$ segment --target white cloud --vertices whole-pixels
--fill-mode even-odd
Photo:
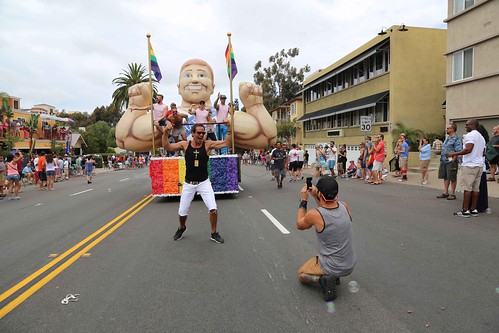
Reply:
[[[147,44],[146,33],[152,33],[151,41],[164,77],[158,88],[167,101],[180,101],[176,85],[181,64],[190,58],[200,58],[209,62],[215,71],[216,91],[229,92],[224,55],[227,42],[227,31],[232,32],[232,41],[239,73],[234,81],[234,96],[237,97],[237,84],[241,81],[253,81],[254,64],[261,59],[266,66],[269,56],[283,49],[298,47],[301,54],[292,61],[295,67],[311,66],[312,72],[328,66],[375,36],[382,27],[404,23],[409,26],[446,28],[442,22],[447,14],[446,2],[426,0],[419,1],[315,0],[304,1],[266,0],[241,1],[199,0],[166,1],[98,0],[79,1],[41,0],[10,1],[0,0],[2,11],[0,43],[0,90],[22,98],[21,104],[24,109],[39,103],[55,105],[58,109],[92,111],[97,107],[109,104],[115,87],[111,82],[130,63],[135,62],[147,65]]]

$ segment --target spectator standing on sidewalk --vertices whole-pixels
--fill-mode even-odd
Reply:
[[[453,153],[462,150],[462,143],[461,139],[457,133],[457,126],[453,123],[446,126],[447,137],[444,141],[440,157],[440,164],[438,174],[438,178],[444,180],[444,189],[442,194],[436,197],[439,198],[445,198],[448,200],[455,200],[456,198],[455,192],[457,183],[457,179],[458,165],[457,156],[448,158],[445,154],[450,152]],[[451,192],[449,194],[449,184]]]
[[[490,175],[488,179],[486,180],[491,181],[495,181],[495,173],[498,169],[499,161],[499,125],[493,126],[492,133],[495,135],[490,138],[488,145],[495,149],[495,157],[489,159],[490,169]],[[486,155],[489,156],[489,154]],[[499,183],[499,178],[498,181]]]
[[[14,155],[10,154],[7,157],[6,169],[7,173],[7,177],[6,178],[8,182],[8,194],[9,200],[20,200],[19,193],[20,175],[17,166],[17,161],[21,160],[21,156],[17,151]]]
[[[477,217],[478,215],[477,205],[479,196],[479,187],[483,169],[484,157],[485,140],[483,137],[477,130],[479,124],[476,119],[470,119],[466,121],[465,126],[467,133],[464,137],[464,149],[457,152],[446,152],[445,157],[463,156],[461,180],[461,186],[464,192],[462,210],[456,213],[457,216],[468,218],[471,216]],[[471,208],[470,205],[470,198],[471,200]]]
[[[435,153],[436,155],[440,155],[442,150],[443,144],[437,135],[433,136],[433,140],[434,140],[431,147],[431,151]]]
[[[2,200],[4,196],[5,198],[4,190],[4,186],[6,179],[6,166],[4,162],[3,157],[4,156],[0,155],[0,200]],[[1,123],[1,119],[0,121]]]
[[[334,141],[331,141],[329,146],[327,147],[326,152],[328,168],[330,170],[331,176],[336,177],[335,171],[334,170],[336,162],[336,156],[337,150],[336,145]]]
[[[409,145],[404,135],[403,134],[399,137],[402,141],[402,143],[399,148],[399,164],[401,171],[402,178],[398,180],[401,181],[407,181],[408,157],[409,159]]]
[[[431,146],[427,138],[423,137],[419,143],[419,145],[418,149],[420,153],[419,160],[420,158],[420,165],[421,177],[422,177],[420,182],[422,186],[424,186],[428,184],[429,174],[428,170],[431,158]]]

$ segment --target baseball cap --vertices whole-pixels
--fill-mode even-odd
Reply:
[[[334,177],[327,175],[326,176],[322,176],[319,180],[316,186],[319,192],[321,192],[324,197],[326,201],[331,201],[335,199],[339,191],[339,187],[337,182]]]

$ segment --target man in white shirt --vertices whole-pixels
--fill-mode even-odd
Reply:
[[[296,182],[296,173],[298,169],[298,151],[296,148],[296,144],[292,144],[292,148],[289,152],[289,169],[291,176],[290,182]]]
[[[298,156],[297,175],[297,179],[303,179],[303,170],[302,172],[304,161],[304,152],[303,148],[299,145],[297,146]]]
[[[462,172],[461,170],[460,184],[464,193],[462,211],[455,213],[455,215],[468,218],[471,216],[475,217],[478,216],[477,204],[479,196],[479,188],[484,162],[484,150],[486,145],[485,140],[481,134],[477,130],[479,123],[476,119],[470,119],[466,121],[465,128],[468,133],[464,136],[463,143],[464,150],[456,152],[449,152],[444,155],[448,157],[463,155]],[[471,200],[471,210],[469,206],[470,198]]]
[[[327,160],[328,167],[331,173],[331,176],[335,177],[336,175],[334,170],[336,162],[336,155],[337,149],[334,141],[332,141],[331,140],[330,145],[326,150]]]

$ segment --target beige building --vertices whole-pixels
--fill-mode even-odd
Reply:
[[[446,99],[447,120],[456,122],[460,133],[465,134],[464,124],[467,118],[477,118],[485,127],[491,136],[491,128],[499,123],[499,0],[448,0],[448,17],[445,21],[448,25],[447,48],[445,55],[447,56]]]
[[[338,144],[347,144],[348,159],[355,160],[358,156],[359,145],[367,135],[384,134],[389,158],[393,149],[391,132],[398,122],[406,127],[421,130],[428,133],[442,132],[445,125],[445,110],[441,109],[445,98],[445,72],[446,30],[414,27],[402,25],[383,30],[374,38],[336,62],[306,78],[303,85],[304,115],[297,120],[303,127],[303,142],[309,151],[313,151],[315,143],[328,143],[333,140]]]
[[[296,97],[271,111],[271,116],[277,126],[287,122],[295,123],[295,135],[289,138],[289,144],[296,143],[302,143],[301,139],[303,138],[303,128],[302,123],[296,123],[296,120],[302,116],[303,116],[303,103],[301,97]],[[280,140],[285,139],[283,138],[279,138]]]

